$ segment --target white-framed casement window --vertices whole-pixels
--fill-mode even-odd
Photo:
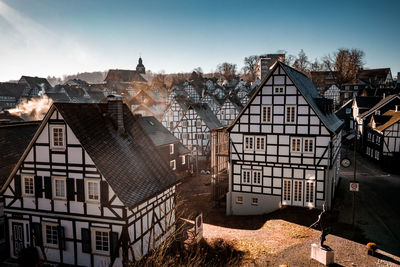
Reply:
[[[258,205],[258,198],[252,198],[252,203],[250,204],[254,205]]]
[[[58,248],[59,244],[58,235],[58,224],[49,222],[42,222],[42,223],[43,245],[46,247],[51,247]]]
[[[65,126],[63,125],[50,125],[50,145],[51,149],[65,149]]]
[[[305,181],[305,204],[309,207],[314,207],[314,181]]]
[[[262,108],[262,122],[265,123],[271,123],[272,121],[272,106],[270,105],[263,105]]]
[[[300,137],[292,137],[291,140],[291,152],[294,153],[301,153],[301,141],[302,141]]]
[[[110,229],[100,228],[92,228],[91,231],[92,239],[91,237],[92,245],[92,252],[98,254],[102,254],[109,255],[110,249]]]
[[[85,185],[86,197],[86,201],[91,202],[99,202],[100,200],[100,180],[98,179],[89,179],[85,178]]]
[[[241,196],[237,196],[236,199],[236,203],[238,204],[242,204],[243,202],[243,197]]]
[[[265,136],[256,136],[255,139],[255,150],[261,151],[265,151]]]
[[[296,106],[294,105],[286,105],[286,123],[295,123],[296,119]]]
[[[170,154],[174,154],[174,144],[170,144]]]
[[[286,205],[290,205],[291,203],[291,192],[292,188],[291,183],[293,181],[285,179],[284,181],[283,179],[283,204]]]
[[[312,138],[303,138],[303,152],[306,153],[313,153],[314,151],[314,139]]]
[[[244,147],[245,150],[253,150],[254,148],[254,137],[252,136],[245,136],[244,139],[245,142]]]
[[[54,199],[66,199],[66,178],[64,177],[52,177],[52,186],[53,194],[52,194]]]
[[[31,175],[23,175],[22,178],[22,192],[24,196],[30,197],[34,196],[35,192],[34,191],[34,177]]]
[[[176,170],[176,160],[172,160],[171,162],[170,160],[170,166],[172,170]]]
[[[184,155],[182,155],[181,158],[182,165],[185,165],[186,163],[186,156]]]
[[[242,183],[245,184],[251,184],[251,170],[242,170]]]
[[[261,185],[262,177],[262,172],[260,171],[253,171],[252,174],[253,185]]]
[[[283,86],[275,86],[274,89],[275,94],[283,94],[284,91]]]

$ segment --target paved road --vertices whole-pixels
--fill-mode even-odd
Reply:
[[[355,204],[356,202],[356,213],[355,218],[356,224],[363,232],[364,237],[369,241],[375,242],[381,249],[395,255],[400,256],[400,176],[388,174],[380,169],[380,167],[362,156],[358,156],[357,165],[357,180],[360,185],[360,191],[356,193]],[[339,222],[351,224],[352,218],[352,194],[349,190],[349,183],[353,178],[353,166],[346,169],[342,168],[341,175],[342,178],[339,189],[344,193],[344,198],[339,200],[340,204]]]

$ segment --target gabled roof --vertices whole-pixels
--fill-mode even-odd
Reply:
[[[36,87],[41,87],[41,85],[43,85],[47,88],[46,89],[52,88],[52,87],[46,78],[37,77],[25,76],[21,76],[19,83],[23,78],[27,83],[28,83],[31,88]]]
[[[391,73],[390,68],[382,68],[378,69],[366,69],[360,70],[360,72],[358,74],[358,78],[363,81],[369,83],[373,81],[385,81],[387,77],[388,74]]]
[[[395,99],[400,99],[400,96],[396,94],[394,95],[390,95],[382,99],[376,104],[371,108],[360,115],[360,118],[364,118],[364,117],[369,115],[375,111],[376,110],[380,108],[389,103]]]
[[[197,104],[192,104],[190,105],[205,123],[207,127],[211,130],[215,128],[221,127],[222,125],[221,123],[215,115],[207,104],[195,103]]]
[[[16,98],[17,100],[21,97],[23,93],[26,88],[26,86],[22,84],[5,82],[6,83],[0,83],[0,96],[8,96]]]
[[[137,71],[133,70],[124,70],[114,69],[110,69],[107,74],[105,81],[109,81],[128,82],[147,82]]]
[[[302,73],[298,71],[279,61],[277,61],[270,70],[259,86],[255,90],[251,98],[232,124],[228,129],[229,131],[239,119],[243,113],[266,83],[278,67],[281,67],[286,73],[293,83],[298,89],[320,119],[327,129],[333,133],[339,132],[342,126],[343,126],[343,122],[332,112],[323,112],[317,104],[317,99],[323,99],[319,94],[317,90],[314,86],[310,79]]]
[[[371,123],[373,119],[380,124],[380,125],[375,128],[374,130],[381,132],[382,132],[395,123],[399,121],[400,121],[400,112],[397,112],[393,110],[389,110],[382,116],[376,116],[374,115],[371,119]]]
[[[171,144],[178,144],[178,150],[180,154],[187,154],[191,152],[172,134],[153,116],[145,116],[138,119],[144,131],[151,140],[156,147]]]
[[[57,92],[48,92],[44,94],[54,102],[69,102],[70,100],[70,99],[65,93]]]
[[[151,140],[145,133],[139,123],[138,116],[134,116],[126,105],[123,105],[123,120],[125,132],[118,133],[115,121],[110,115],[108,111],[108,103],[77,104],[75,103],[54,103],[42,123],[34,138],[36,139],[42,130],[52,112],[56,109],[60,113],[96,166],[101,173],[125,206],[132,208],[152,197],[164,191],[179,182],[179,178],[175,175],[161,158]],[[13,178],[10,174],[9,179]],[[26,155],[28,150],[23,154]]]
[[[12,171],[15,166],[18,162],[29,143],[34,135],[40,124],[40,122],[23,122],[9,123],[4,125],[0,125],[0,188],[1,188],[3,184]]]
[[[370,109],[378,103],[382,98],[383,97],[377,96],[378,97],[372,96],[357,96],[355,99],[356,104],[359,109],[369,110]]]

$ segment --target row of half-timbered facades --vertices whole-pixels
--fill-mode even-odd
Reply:
[[[175,220],[175,186],[179,180],[159,155],[155,146],[140,125],[140,116],[134,116],[119,98],[110,98],[106,104],[79,104],[55,103],[50,109],[23,155],[3,186],[2,193],[10,253],[10,257],[17,257],[19,252],[25,247],[34,246],[40,251],[41,257],[50,263],[59,263],[77,266],[121,266],[131,261],[137,260],[159,244],[174,230]]]
[[[320,208],[325,203],[330,206],[339,177],[339,164],[341,145],[341,131],[342,123],[332,111],[330,102],[320,96],[310,80],[303,74],[278,61],[236,119],[229,129],[230,148],[229,153],[230,168],[229,191],[227,195],[227,214],[258,214],[267,213],[277,209],[283,205],[288,205]]]

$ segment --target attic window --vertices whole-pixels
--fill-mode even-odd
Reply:
[[[65,149],[65,129],[64,125],[51,125],[50,128],[51,139],[50,141],[51,149]]]
[[[283,87],[281,86],[276,86],[278,87],[274,87],[274,90],[275,94],[283,94]]]

